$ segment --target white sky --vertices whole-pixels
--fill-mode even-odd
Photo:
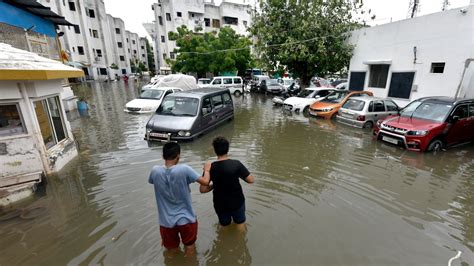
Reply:
[[[148,36],[141,23],[151,22],[154,21],[154,14],[150,6],[158,0],[104,0],[106,8],[106,12],[116,17],[122,18],[125,22],[126,29],[139,34],[141,36]],[[367,10],[371,8],[372,14],[376,14],[376,19],[370,23],[371,25],[382,24],[406,18],[408,13],[409,0],[364,0],[364,5]],[[427,14],[441,11],[443,0],[420,0],[420,10],[419,15]],[[470,0],[450,0],[450,8],[455,8],[469,5]],[[246,2],[254,3],[255,0],[246,0]],[[235,2],[241,2],[245,0],[232,0]],[[174,1],[184,1],[182,0],[171,0]],[[214,2],[219,3],[221,2],[217,0]]]

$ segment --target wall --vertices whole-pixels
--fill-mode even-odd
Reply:
[[[473,57],[473,38],[474,24],[473,7],[469,6],[466,13],[460,12],[461,8],[392,23],[363,29],[353,32],[350,42],[355,45],[354,54],[350,63],[350,71],[367,71],[365,83],[365,89],[374,92],[375,96],[387,97],[392,72],[415,71],[414,88],[411,93],[410,99],[395,99],[397,103],[403,106],[415,99],[427,96],[455,96],[464,71],[466,60]],[[392,60],[386,87],[382,89],[368,87],[369,74],[369,66],[363,62],[373,60]],[[446,62],[444,73],[440,74],[430,73],[432,62]],[[417,51],[415,63],[414,61],[414,46]]]

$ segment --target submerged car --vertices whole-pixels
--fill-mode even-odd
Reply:
[[[318,101],[322,100],[332,92],[334,91],[334,89],[328,88],[316,88],[312,87],[301,91],[296,97],[291,97],[286,99],[283,103],[284,109],[288,111],[301,112],[307,113],[309,109],[309,106]]]
[[[266,92],[269,93],[277,94],[281,93],[285,91],[285,87],[281,84],[279,83],[277,79],[271,79],[267,80],[263,80],[262,82],[262,86],[265,86]]]
[[[337,117],[337,122],[348,125],[361,128],[372,128],[376,123],[379,119],[384,119],[388,116],[398,114],[399,108],[395,102],[389,99],[385,99],[373,97],[361,96],[363,97],[353,97],[348,100],[342,107],[339,111]]]
[[[362,96],[364,95],[373,96],[373,93],[368,91],[354,91],[340,90],[336,90],[322,100],[311,105],[310,108],[309,114],[313,116],[322,117],[328,119],[332,119],[337,113],[341,107],[341,106],[345,104],[348,99],[352,97]]]
[[[147,121],[145,139],[149,141],[156,140],[160,141],[181,140],[191,140],[224,123],[234,118],[234,110],[232,98],[229,89],[209,88],[198,89],[174,93],[166,96],[162,103],[154,115]]]
[[[422,152],[426,151],[430,152],[442,150],[442,148],[474,140],[474,99],[458,99],[447,97],[426,97],[414,101],[401,110],[397,116],[392,116],[378,122],[374,129],[373,133],[377,139],[392,144],[404,147],[408,150]]]
[[[200,78],[199,80],[198,78],[197,85],[199,88],[208,86],[211,82],[211,79],[205,78]]]
[[[149,113],[154,112],[157,110],[165,96],[175,92],[181,91],[183,90],[179,88],[169,87],[153,87],[143,91],[138,98],[131,101],[126,104],[124,111],[131,113]]]

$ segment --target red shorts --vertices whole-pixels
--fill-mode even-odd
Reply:
[[[162,239],[162,245],[167,249],[174,249],[179,247],[180,241],[180,236],[182,242],[185,246],[189,246],[194,244],[197,238],[197,233],[198,225],[197,221],[194,223],[190,223],[183,225],[179,225],[172,228],[168,228],[160,226],[160,232]]]

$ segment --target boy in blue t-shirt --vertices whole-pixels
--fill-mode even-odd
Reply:
[[[210,178],[209,172],[211,163],[207,162],[204,166],[204,176],[201,176],[189,166],[185,164],[178,164],[180,157],[180,148],[179,144],[170,142],[163,145],[163,158],[165,161],[165,166],[154,166],[151,171],[148,182],[154,185],[155,194],[158,210],[158,218],[160,226],[160,232],[162,239],[162,245],[169,250],[178,249],[180,244],[180,238],[184,245],[186,254],[190,254],[195,251],[195,242],[197,238],[197,220],[191,202],[191,198],[189,184],[196,182],[202,185],[208,185]]]

